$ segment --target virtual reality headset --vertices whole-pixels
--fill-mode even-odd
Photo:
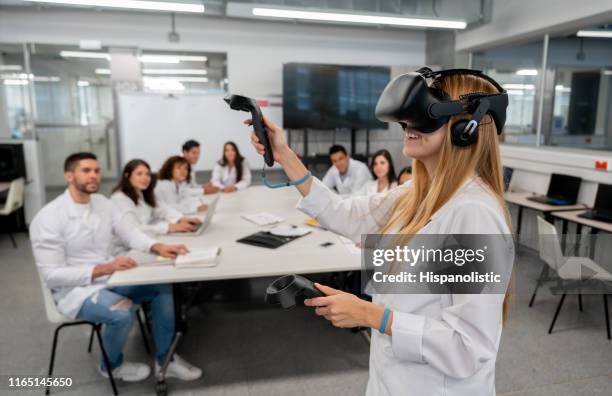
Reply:
[[[448,122],[451,116],[463,114],[470,114],[472,118],[459,121],[451,126],[452,142],[458,146],[468,146],[476,142],[480,122],[485,115],[489,114],[495,124],[498,134],[501,134],[506,118],[506,109],[508,105],[508,97],[506,92],[496,81],[484,74],[480,70],[462,69],[451,69],[439,71],[433,71],[426,66],[416,71],[398,76],[390,81],[380,96],[375,111],[376,118],[384,122],[399,122],[403,128],[409,127],[423,133],[432,133]],[[497,89],[499,93],[474,92],[463,95],[457,100],[451,100],[450,96],[437,84],[428,85],[427,79],[442,79],[448,75],[464,74],[477,76],[489,82]]]

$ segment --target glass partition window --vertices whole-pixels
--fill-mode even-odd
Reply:
[[[482,70],[502,85],[508,91],[509,104],[505,129],[505,133],[501,135],[505,142],[529,145],[535,145],[536,141],[537,119],[537,106],[538,88],[541,76],[542,41],[517,46],[497,48],[473,54],[473,68]]]
[[[552,100],[550,104],[552,117],[544,118],[543,135],[543,144],[557,146],[604,150],[612,150],[612,80],[612,28],[596,27],[581,30],[568,36],[552,38],[549,45],[548,68],[554,80],[549,89]],[[589,34],[589,32],[609,32],[609,36]]]

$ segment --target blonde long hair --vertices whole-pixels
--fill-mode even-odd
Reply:
[[[386,225],[382,226],[381,233],[387,233],[400,228],[399,234],[410,235],[418,233],[428,222],[432,216],[451,198],[471,175],[478,175],[492,195],[496,198],[503,211],[507,224],[511,225],[509,213],[504,200],[504,186],[496,125],[488,114],[484,117],[478,129],[478,138],[476,143],[467,147],[459,147],[452,144],[450,129],[454,122],[470,117],[468,115],[452,116],[447,124],[439,161],[435,174],[430,177],[424,164],[417,159],[413,159],[413,177],[411,187],[396,200],[391,210],[391,215]],[[489,82],[473,75],[458,74],[436,79],[432,84],[444,90],[452,100],[458,100],[463,95],[476,92],[497,93],[497,89]],[[503,317],[505,322],[511,295],[507,290],[503,305]]]

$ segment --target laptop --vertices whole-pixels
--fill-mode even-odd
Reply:
[[[580,217],[588,219],[601,221],[605,222],[612,223],[612,185],[604,184],[599,184],[594,205],[592,209],[578,215]]]
[[[202,234],[210,224],[215,211],[218,200],[219,200],[220,194],[218,194],[209,205],[207,210],[204,215],[204,220],[198,226],[194,231],[188,232],[176,232],[170,233],[170,235],[191,236],[198,236]]]
[[[579,190],[581,182],[581,178],[577,177],[552,173],[547,194],[545,195],[529,197],[526,199],[541,203],[555,206],[568,205],[572,205],[576,204]]]

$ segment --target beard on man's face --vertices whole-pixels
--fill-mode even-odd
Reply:
[[[86,194],[90,194],[95,193],[98,191],[99,187],[99,182],[90,182],[92,181],[82,183],[75,180],[74,185],[75,188],[79,191]]]

